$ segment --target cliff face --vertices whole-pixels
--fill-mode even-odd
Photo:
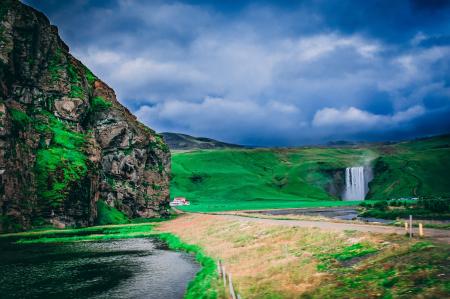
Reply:
[[[57,30],[43,14],[15,0],[1,0],[0,7],[0,231],[22,229],[50,222],[59,226],[70,225],[83,226],[93,224],[97,216],[96,201],[102,200],[131,217],[153,217],[167,213],[169,190],[170,153],[162,138],[150,129],[139,123],[133,115],[117,101],[114,91],[94,75],[79,61],[70,54],[68,46],[59,38]]]

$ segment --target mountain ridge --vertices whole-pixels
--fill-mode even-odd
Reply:
[[[203,137],[195,137],[187,134],[179,133],[167,132],[163,132],[159,134],[161,134],[171,150],[181,150],[204,149],[208,149],[231,148],[246,148],[245,146],[219,141],[211,138]]]

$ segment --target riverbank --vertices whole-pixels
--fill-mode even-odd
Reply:
[[[185,298],[226,298],[225,290],[217,274],[216,261],[221,260],[229,273],[233,274],[235,288],[243,298],[315,298],[344,297],[348,298],[431,297],[443,298],[450,296],[450,245],[427,239],[409,239],[401,235],[379,234],[348,229],[337,230],[295,226],[273,219],[257,219],[238,217],[227,215],[185,214],[171,220],[157,223],[110,225],[76,229],[30,231],[0,236],[0,240],[7,238],[19,244],[49,244],[92,243],[137,238],[157,238],[163,240],[171,249],[191,252],[202,267],[188,286]]]
[[[92,242],[138,238],[156,238],[165,242],[170,249],[179,251],[183,251],[194,255],[196,260],[201,266],[195,277],[188,285],[184,298],[224,298],[224,291],[218,279],[216,263],[213,259],[206,255],[199,246],[185,243],[175,235],[167,232],[156,231],[154,228],[158,223],[140,223],[137,224],[107,225],[76,229],[58,229],[42,230],[8,234],[0,235],[0,240],[7,240],[19,244],[45,244],[62,243],[85,242]]]
[[[228,218],[220,215],[189,214],[159,225],[158,230],[171,232],[179,236],[183,241],[201,246],[210,257],[221,260],[233,275],[236,288],[244,298],[297,298],[302,296],[312,298],[344,297],[349,298],[416,297],[431,297],[444,298],[450,295],[449,267],[450,249],[449,245],[431,240],[409,239],[401,235],[379,234],[358,232],[350,229],[339,232],[310,228],[254,222]]]

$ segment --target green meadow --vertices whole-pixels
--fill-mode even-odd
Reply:
[[[379,200],[406,197],[448,197],[450,193],[450,185],[448,181],[450,165],[450,136],[446,135],[432,138],[394,144],[373,144],[361,147],[345,147],[341,148],[327,147],[294,148],[288,149],[234,149],[200,150],[188,152],[173,152],[172,159],[171,197],[183,196],[190,200],[191,205],[182,207],[185,211],[217,211],[276,208],[316,207],[356,205],[360,202],[345,202],[341,200],[339,188],[345,182],[344,171],[346,167],[370,164],[374,172],[374,180],[369,184],[370,190],[367,199]]]

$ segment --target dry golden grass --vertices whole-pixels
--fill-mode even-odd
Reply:
[[[237,289],[244,298],[298,298],[303,293],[314,289],[332,274],[325,272],[318,272],[317,265],[321,262],[316,256],[335,253],[340,249],[356,243],[368,243],[372,248],[383,249],[392,245],[392,243],[384,242],[387,236],[382,236],[352,232],[328,232],[313,228],[303,228],[233,220],[228,219],[224,216],[200,214],[189,214],[159,225],[158,230],[171,232],[181,237],[185,242],[202,246],[207,254],[212,257],[223,261],[227,269],[232,273]]]

